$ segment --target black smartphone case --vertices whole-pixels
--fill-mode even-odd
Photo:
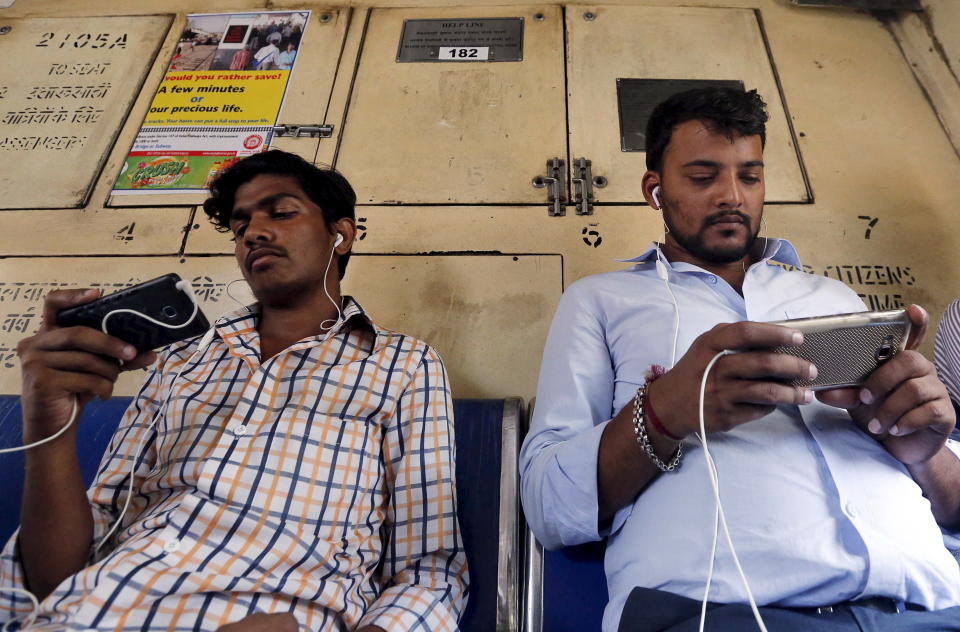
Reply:
[[[176,274],[171,273],[99,298],[89,303],[63,310],[57,314],[57,322],[60,327],[85,326],[100,330],[103,319],[112,311],[119,309],[135,310],[171,327],[183,324],[193,314],[194,306],[189,295],[175,286],[182,279]],[[125,312],[111,315],[107,323],[107,333],[133,345],[141,352],[158,348],[205,333],[211,325],[198,307],[189,325],[177,328],[168,328],[155,324],[136,314]]]

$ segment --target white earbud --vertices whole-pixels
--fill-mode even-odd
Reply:
[[[662,210],[662,203],[659,196],[661,188],[658,184],[652,191],[651,194],[657,206],[657,210]]]
[[[334,243],[334,248],[338,246],[344,241],[344,237],[341,233],[337,233],[337,236]]]

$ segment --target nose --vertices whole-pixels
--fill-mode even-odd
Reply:
[[[716,206],[722,209],[739,210],[743,205],[745,198],[741,182],[736,173],[732,173],[728,176],[718,179],[717,195],[715,201]]]
[[[272,240],[273,236],[269,223],[266,217],[259,213],[254,213],[248,222],[243,234],[244,242],[249,246],[259,242],[263,242]]]

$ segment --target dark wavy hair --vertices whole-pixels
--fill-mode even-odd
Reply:
[[[659,171],[662,167],[663,156],[672,136],[673,129],[678,125],[691,120],[701,121],[713,132],[725,135],[732,140],[736,136],[760,136],[762,146],[765,146],[766,134],[765,125],[768,119],[766,105],[756,90],[745,91],[741,89],[720,87],[707,87],[689,90],[672,95],[655,107],[648,121],[646,131],[646,163],[648,170]]]
[[[297,155],[279,150],[270,150],[244,158],[222,173],[210,186],[210,197],[203,204],[203,209],[218,231],[228,233],[237,189],[259,175],[268,174],[294,177],[306,196],[322,210],[325,222],[331,230],[334,223],[343,218],[355,219],[356,194],[345,177],[333,169],[318,168]],[[338,258],[339,278],[343,278],[350,256],[349,252]]]

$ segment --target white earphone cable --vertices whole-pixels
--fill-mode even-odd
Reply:
[[[719,526],[723,527],[724,535],[748,598],[753,614],[761,632],[768,632],[760,614],[745,574],[739,560],[729,532],[719,493],[719,479],[715,463],[710,453],[706,435],[704,403],[706,385],[710,372],[717,361],[723,356],[732,352],[725,350],[716,354],[707,365],[701,380],[699,395],[699,413],[700,433],[695,435],[701,442],[715,501],[715,507],[710,559],[702,603],[699,631],[704,632],[707,607],[715,566]],[[680,325],[680,310],[678,301],[670,283],[668,266],[663,262],[659,243],[656,243],[656,272],[663,282],[671,298],[674,308],[674,325],[673,330],[670,367],[675,366]],[[653,196],[662,213],[662,204],[659,195],[662,191],[658,185],[653,192]],[[669,232],[669,228],[664,220],[665,235]],[[766,253],[766,241],[764,247],[764,257]],[[766,228],[765,222],[761,225]]]
[[[175,376],[163,405],[156,412],[139,443],[131,464],[127,497],[119,516],[107,533],[95,547],[94,552],[98,552],[103,545],[116,530],[120,524],[129,506],[133,491],[133,475],[139,455],[148,432],[156,423],[165,407],[169,404],[170,397],[173,391],[173,385],[196,354],[202,352],[212,337],[209,333],[201,339],[200,347],[181,368]],[[108,335],[107,327],[108,319],[116,313],[131,313],[168,329],[177,329],[190,325],[200,308],[188,282],[180,281],[176,285],[189,296],[193,305],[193,310],[189,318],[181,325],[168,325],[136,310],[126,309],[118,309],[107,313],[101,321],[101,330]],[[74,396],[70,417],[67,423],[53,435],[29,444],[0,450],[0,454],[24,451],[52,441],[64,434],[70,426],[76,422],[79,412],[78,399]],[[31,624],[39,609],[39,599],[29,591],[18,587],[0,587],[0,592],[12,592],[26,595],[31,601],[33,605],[31,612],[23,619],[23,628]],[[6,632],[13,622],[18,622],[20,618],[13,618],[4,624],[1,632]]]
[[[700,432],[697,436],[701,443],[704,451],[704,455],[708,468],[709,476],[714,495],[716,509],[714,525],[714,537],[707,583],[705,589],[701,612],[700,630],[703,630],[706,608],[715,561],[717,534],[716,529],[718,516],[733,560],[737,569],[755,619],[759,628],[763,632],[767,631],[732,541],[720,498],[718,473],[707,443],[705,423],[705,393],[707,380],[710,372],[717,361],[725,355],[732,353],[728,350],[723,350],[715,355],[706,366],[700,385],[699,398],[699,416]]]
[[[332,298],[328,290],[326,281],[332,262],[333,256],[335,252],[335,247],[343,240],[339,237],[331,250],[324,274],[323,281],[323,290],[325,295],[335,308],[337,312],[337,319],[327,319],[321,322],[319,327],[326,332],[329,332],[336,328],[343,320],[343,315],[340,304]]]

